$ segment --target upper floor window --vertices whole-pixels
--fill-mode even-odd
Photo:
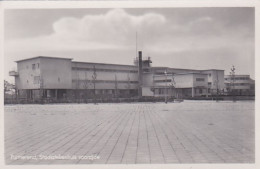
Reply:
[[[34,71],[36,67],[35,64],[32,64],[32,68]]]
[[[196,78],[196,81],[205,81],[205,79],[203,78]]]
[[[211,73],[209,73],[208,76],[211,77]]]
[[[39,69],[40,68],[40,64],[38,62],[37,64],[37,68]]]
[[[39,84],[40,82],[40,76],[34,76],[34,84]]]

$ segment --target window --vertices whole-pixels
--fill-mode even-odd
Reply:
[[[58,82],[60,82],[60,77],[58,77]]]
[[[35,70],[35,64],[32,64],[32,69]]]
[[[208,76],[211,77],[211,73],[209,73]]]
[[[40,64],[38,62],[37,64],[37,68],[39,69],[40,68]]]
[[[211,85],[213,84],[210,82],[208,82],[209,87]]]
[[[202,89],[199,89],[199,93],[202,94]]]
[[[196,81],[205,81],[205,79],[203,78],[196,78]]]
[[[34,84],[39,84],[40,82],[40,76],[34,76]]]

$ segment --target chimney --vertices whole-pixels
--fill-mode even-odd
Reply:
[[[139,68],[138,71],[139,74],[138,79],[138,86],[139,84],[138,89],[138,95],[140,99],[142,96],[142,76],[143,72],[142,67],[142,51],[139,51],[138,53],[139,57],[138,68]]]

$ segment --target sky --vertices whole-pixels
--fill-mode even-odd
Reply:
[[[233,64],[236,69],[236,74],[249,74],[254,80],[255,76],[255,27],[254,8],[250,7],[213,7],[191,8],[139,8],[107,9],[103,8],[81,9],[5,9],[4,14],[4,59],[5,67],[4,78],[12,82],[15,80],[7,74],[11,70],[16,70],[16,60],[39,56],[46,56],[71,58],[75,61],[106,63],[125,64],[132,65],[133,61],[136,56],[136,47],[143,52],[143,57],[151,56],[152,62],[152,66],[161,66],[177,68],[204,69],[224,69],[228,75]]]

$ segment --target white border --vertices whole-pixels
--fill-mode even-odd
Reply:
[[[260,168],[259,163],[259,144],[260,140],[259,136],[260,124],[259,108],[257,106],[259,102],[258,94],[260,93],[258,86],[259,82],[260,68],[258,67],[260,62],[259,54],[260,40],[260,36],[259,32],[260,28],[260,0],[251,1],[251,0],[220,1],[214,0],[208,0],[198,1],[194,0],[186,1],[188,0],[183,1],[179,0],[173,1],[155,1],[150,1],[4,1],[0,2],[0,55],[1,59],[0,66],[2,69],[0,72],[0,77],[2,77],[0,81],[0,96],[1,94],[0,101],[1,107],[0,116],[1,124],[0,131],[0,168],[30,168],[45,168],[62,168],[66,169],[77,168],[111,168],[111,167],[120,169],[123,168],[153,168],[151,169],[159,168],[194,169],[218,169],[222,168],[231,169],[256,169]],[[4,66],[3,62],[4,58],[3,35],[4,29],[3,27],[4,9],[13,9],[44,8],[154,8],[160,7],[164,8],[179,7],[255,7],[255,42],[255,73],[256,91],[255,114],[255,164],[161,164],[127,165],[123,164],[111,165],[41,165],[4,165],[4,119],[3,96],[3,74]]]

